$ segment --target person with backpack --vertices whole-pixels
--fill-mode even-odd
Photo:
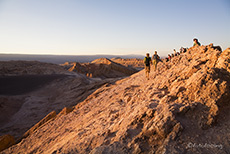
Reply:
[[[151,63],[152,65],[152,61],[150,56],[149,53],[147,53],[145,59],[144,57],[145,70],[145,74],[147,79],[149,80],[150,66]]]
[[[162,61],[158,55],[156,50],[155,53],[152,58],[153,60],[153,64],[155,72],[157,69],[157,65],[159,61],[163,62]]]
[[[183,47],[180,48],[180,53],[185,53],[187,49]]]
[[[196,46],[201,46],[201,44],[199,43],[197,38],[194,38],[193,41],[193,47]]]

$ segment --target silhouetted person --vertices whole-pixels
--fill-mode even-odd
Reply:
[[[199,43],[197,38],[194,38],[193,41],[193,46],[200,46],[202,44]]]
[[[187,49],[183,47],[180,48],[180,53],[185,53]]]
[[[152,58],[153,60],[153,64],[155,72],[157,69],[157,65],[159,61],[162,61],[158,55],[156,50],[155,53]]]
[[[168,54],[168,60],[171,61],[171,57],[172,58],[170,54]]]
[[[172,51],[174,51],[174,55],[178,54],[177,53],[175,49]]]
[[[183,53],[183,49],[185,48],[181,47],[180,49],[180,53]]]
[[[149,53],[147,53],[145,59],[144,57],[145,70],[145,74],[147,79],[149,80],[150,66],[151,63],[152,65],[152,61],[150,56]]]

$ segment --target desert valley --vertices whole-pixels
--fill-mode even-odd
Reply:
[[[187,52],[172,58],[171,61],[159,63],[157,71],[151,70],[150,80],[146,80],[143,59],[101,58],[86,63],[74,62],[67,62],[60,65],[35,61],[0,61],[0,154],[21,153],[42,153],[53,154],[57,153],[104,154],[111,153],[115,154],[138,153],[146,154],[150,153],[163,154],[174,153],[183,154],[205,153],[214,154],[221,153],[226,154],[230,153],[230,58],[230,48],[223,51],[211,44],[206,46],[198,46],[189,48]]]

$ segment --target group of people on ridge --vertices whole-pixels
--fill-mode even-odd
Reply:
[[[149,81],[150,67],[150,66],[152,63],[155,71],[157,70],[157,66],[158,62],[163,62],[160,58],[158,54],[157,55],[157,51],[155,51],[154,55],[153,55],[151,59],[149,52],[148,54],[147,52],[145,59],[144,57],[145,71],[146,77]],[[166,59],[166,63],[168,61],[171,61],[171,58],[175,56],[180,55],[181,52],[182,53],[184,53],[188,50],[185,48],[181,47],[180,52],[180,53],[179,52],[176,52],[175,48],[174,51],[174,55],[173,53],[171,57],[170,53]],[[199,43],[197,38],[194,38],[193,41],[193,46],[200,46],[201,44]]]
[[[170,54],[169,53],[167,59],[166,57],[166,62],[171,61],[172,58],[176,56],[178,56],[183,53],[186,53],[188,48],[181,47],[180,50],[180,52],[176,52],[176,49],[173,50],[174,53]],[[193,41],[193,46],[199,46],[202,44],[199,43],[197,38],[194,38]]]
[[[149,81],[150,66],[150,64],[153,64],[154,69],[156,72],[158,62],[161,61],[162,63],[162,61],[157,53],[157,51],[156,50],[153,56],[152,55],[152,60],[149,53],[147,53],[145,59],[144,57],[145,69],[146,73],[146,77]]]

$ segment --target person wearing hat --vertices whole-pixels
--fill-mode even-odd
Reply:
[[[194,38],[193,41],[193,46],[200,46],[202,44],[199,43],[197,38]]]

